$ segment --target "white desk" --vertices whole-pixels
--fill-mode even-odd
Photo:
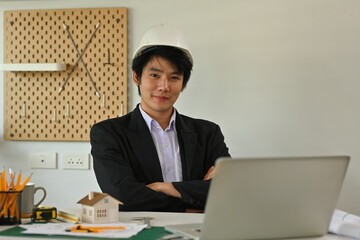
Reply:
[[[131,222],[133,217],[150,217],[155,218],[151,222],[151,226],[162,226],[179,224],[194,223],[201,223],[203,220],[204,214],[194,213],[174,213],[152,212],[120,212],[120,222]],[[296,240],[348,240],[351,238],[347,238],[330,234],[317,238],[296,238]]]
[[[155,212],[120,212],[119,222],[134,222],[133,218],[144,217],[150,217],[154,219],[150,222],[152,226],[162,226],[178,224],[195,223],[202,223],[204,215],[196,213],[177,213]],[[348,240],[349,238],[342,237],[330,234],[317,238],[304,238],[302,239],[298,238],[295,240]],[[0,239],[17,240],[33,240],[37,238],[21,237],[8,237],[0,236]],[[0,226],[0,231],[7,229],[13,226]],[[42,240],[45,238],[41,238]]]
[[[144,217],[150,217],[154,219],[152,220],[151,221],[151,225],[154,226],[163,226],[179,224],[196,223],[202,223],[203,221],[204,214],[194,213],[178,213],[158,212],[120,212],[119,214],[120,222],[131,222],[133,218]]]

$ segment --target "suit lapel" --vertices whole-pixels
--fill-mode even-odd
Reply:
[[[129,139],[135,151],[137,158],[142,166],[146,169],[146,173],[150,179],[154,179],[154,182],[162,182],[163,180],[160,163],[158,157],[156,149],[150,132],[145,122],[140,113],[139,106],[133,111],[130,123],[128,128],[132,130],[133,134],[129,135]]]
[[[191,175],[193,167],[194,164],[196,159],[194,159],[195,148],[197,141],[197,133],[191,129],[189,127],[184,121],[181,116],[177,113],[176,125],[177,125],[178,138],[180,146],[180,150],[182,166],[183,174],[183,180],[187,180],[191,179]]]

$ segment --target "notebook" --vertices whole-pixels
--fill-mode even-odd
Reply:
[[[335,208],[347,168],[349,160],[348,156],[333,156],[329,157],[306,157],[274,158],[261,158],[239,159],[221,158],[216,161],[215,174],[209,189],[209,193],[205,208],[204,220],[202,224],[191,224],[167,226],[166,230],[180,235],[202,240],[251,239],[257,239],[311,237],[321,236],[327,233],[332,214]]]

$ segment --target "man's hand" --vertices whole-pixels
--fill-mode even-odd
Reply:
[[[164,193],[165,194],[169,196],[180,198],[181,198],[181,196],[179,192],[175,189],[172,183],[166,182],[156,182],[154,183],[148,184],[147,187],[148,187],[155,191]]]
[[[203,180],[209,180],[213,178],[214,174],[215,167],[213,165],[208,171]]]

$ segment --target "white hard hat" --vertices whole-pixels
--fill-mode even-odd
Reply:
[[[167,23],[164,24],[161,24],[153,27],[146,31],[141,39],[139,48],[135,52],[133,56],[133,60],[134,59],[143,53],[141,52],[150,47],[157,46],[171,46],[179,49],[183,51],[187,56],[193,65],[193,59],[189,50],[186,40],[182,31],[175,27]]]

